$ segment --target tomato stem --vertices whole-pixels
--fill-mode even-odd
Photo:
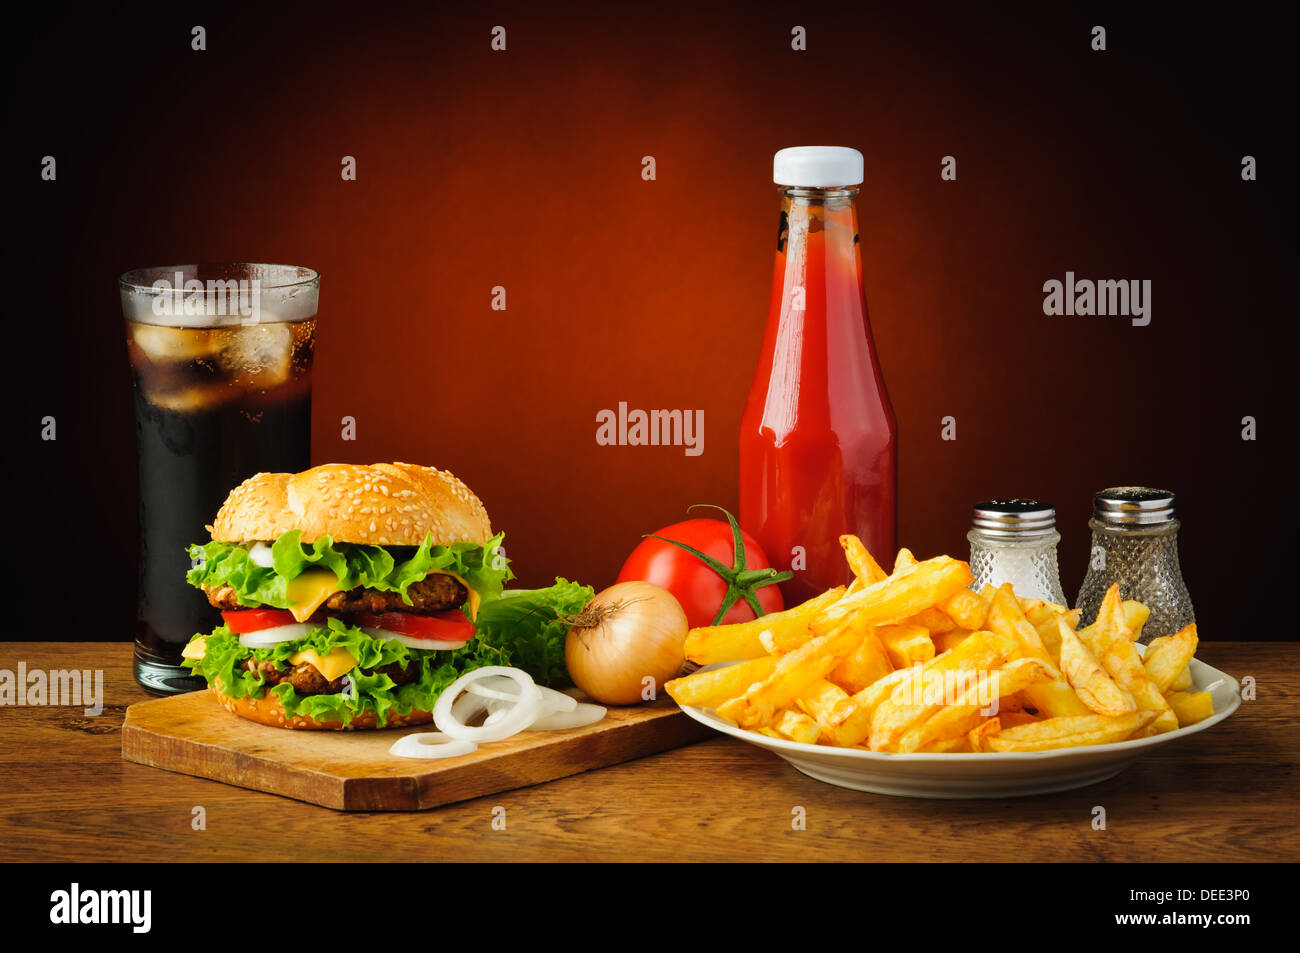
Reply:
[[[721,605],[711,625],[718,625],[738,599],[743,598],[758,618],[766,615],[756,595],[756,589],[792,578],[793,573],[789,571],[779,572],[774,569],[747,569],[745,548],[740,528],[733,515],[723,507],[710,504],[694,504],[687,510],[702,506],[718,510],[725,515],[733,533],[734,566],[729,567],[718,560],[684,543],[654,534],[645,534],[645,538],[652,538],[669,543],[697,557],[721,577],[728,587]]]

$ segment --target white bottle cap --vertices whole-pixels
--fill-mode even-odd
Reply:
[[[776,184],[789,186],[822,188],[859,185],[863,180],[863,156],[858,150],[845,147],[823,146],[806,146],[781,149],[775,154],[773,166],[773,179]]]

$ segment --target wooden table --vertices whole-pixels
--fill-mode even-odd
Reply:
[[[771,754],[723,736],[623,765],[421,813],[349,814],[121,761],[118,736],[126,705],[149,697],[131,678],[129,644],[0,643],[0,669],[104,669],[104,714],[90,719],[77,708],[0,707],[0,860],[327,860],[810,860],[1248,861],[1300,859],[1296,764],[1300,749],[1294,722],[1300,683],[1300,645],[1285,643],[1203,643],[1198,656],[1240,678],[1254,676],[1259,694],[1223,724],[1153,753],[1107,783],[1060,794],[995,801],[937,801],[894,798],[844,790],[808,779]],[[1107,830],[1091,829],[1094,805],[1107,808]],[[206,830],[191,829],[196,806],[206,813]],[[791,829],[797,807],[806,812],[806,830]]]

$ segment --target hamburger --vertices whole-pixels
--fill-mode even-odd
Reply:
[[[205,678],[225,709],[255,722],[293,729],[368,729],[428,723],[438,694],[465,671],[484,665],[510,663],[505,645],[488,646],[474,628],[480,605],[498,598],[511,573],[484,506],[468,487],[448,471],[402,463],[370,465],[326,464],[295,474],[261,472],[233,490],[208,528],[212,541],[189,547],[193,567],[186,576],[221,613],[222,624],[210,633],[195,635],[184,649],[185,665]]]

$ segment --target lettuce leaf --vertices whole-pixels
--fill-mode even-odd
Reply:
[[[296,530],[283,534],[272,546],[273,567],[261,567],[253,562],[247,548],[239,544],[215,541],[189,547],[189,555],[196,565],[185,577],[192,586],[213,588],[230,585],[240,605],[291,608],[287,593],[287,583],[309,568],[319,566],[335,572],[342,590],[360,587],[398,592],[407,604],[412,604],[406,590],[435,570],[457,574],[486,601],[499,595],[505,582],[514,576],[500,547],[504,534],[497,534],[482,545],[466,542],[434,547],[429,534],[407,559],[399,560],[385,547],[333,542],[329,536],[322,536],[309,545],[301,543],[301,532]]]
[[[497,646],[510,658],[512,664],[529,672],[538,683],[553,687],[564,687],[571,684],[564,659],[568,625],[564,620],[577,614],[594,596],[594,589],[557,576],[554,586],[532,590],[506,590],[498,599],[482,604],[475,624],[480,638],[486,645]]]

